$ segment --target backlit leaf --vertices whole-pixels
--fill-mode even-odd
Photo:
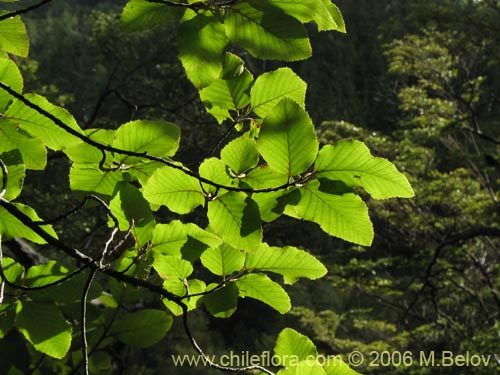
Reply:
[[[148,29],[166,22],[176,20],[182,16],[182,8],[178,7],[170,7],[163,4],[153,3],[146,0],[130,0],[123,9],[121,16],[121,23],[120,25],[122,30],[128,32],[138,31]]]
[[[18,301],[17,306],[17,315],[15,323],[16,327],[31,344],[40,352],[57,359],[62,359],[69,350],[71,342],[71,328],[69,324],[65,319],[58,308],[52,303],[41,303],[25,301]]]
[[[278,172],[290,176],[294,176],[304,172],[311,166],[315,159],[318,151],[318,143],[312,122],[308,115],[297,103],[290,99],[284,98],[279,103],[265,118],[257,141],[257,145],[260,153],[269,165]]]
[[[327,270],[320,261],[310,254],[305,251],[292,247],[271,247],[264,243],[257,252],[247,254],[245,264],[247,268],[251,270],[256,269],[260,271],[266,271],[280,274],[284,276],[285,283],[290,284],[294,283],[298,278],[303,277],[311,279],[316,279],[325,275]]]
[[[262,237],[262,230],[259,210],[257,204],[243,193],[237,192],[229,192],[208,202],[208,217],[210,225],[214,232],[223,238],[224,241],[237,249],[251,251],[257,250],[260,245]]]
[[[249,274],[236,281],[239,291],[239,297],[248,297],[256,299],[267,304],[282,314],[288,312],[291,308],[290,298],[284,289],[277,283],[273,281],[267,276],[263,274]]]
[[[148,181],[143,192],[145,197],[149,202],[160,205],[165,205],[172,211],[181,214],[185,214],[190,212],[196,207],[205,203],[205,198],[197,179],[188,175],[182,171],[171,167],[166,166],[156,170]]]
[[[305,97],[307,85],[304,81],[289,68],[281,68],[274,71],[265,73],[259,76],[256,80],[251,92],[251,101],[252,109],[259,117],[264,117],[285,97],[293,100],[303,108],[305,104]]]
[[[18,16],[6,19],[5,19],[0,22],[0,51],[4,51],[22,57],[27,57],[29,49],[29,41],[25,26],[20,17]],[[0,11],[0,15],[6,14],[8,12]]]
[[[406,198],[413,197],[414,193],[406,177],[396,169],[394,165],[386,159],[372,156],[369,149],[364,143],[354,140],[342,140],[336,145],[327,145],[321,149],[314,167],[316,173],[318,177],[325,177],[331,180],[340,180],[349,186],[359,186],[364,188],[373,198],[380,199],[396,197],[402,197]]]
[[[207,86],[215,80],[221,74],[222,68],[222,58],[225,48],[228,43],[224,30],[224,25],[217,21],[216,17],[210,17],[203,14],[197,14],[193,11],[187,10],[185,16],[178,29],[178,41],[179,57],[188,77],[197,88],[202,88]]]
[[[206,250],[201,256],[201,261],[204,267],[211,271],[213,273],[220,276],[227,276],[242,269],[245,262],[245,253],[226,244],[224,244],[217,248]]]
[[[23,86],[23,79],[18,67],[12,60],[5,58],[0,58],[0,81],[8,85],[12,89],[18,92],[22,92]],[[0,111],[2,112],[6,109],[7,105],[12,98],[6,91],[0,89]],[[0,22],[0,28],[2,23]]]
[[[280,333],[277,338],[274,350],[275,358],[279,361],[280,365],[287,366],[292,366],[297,364],[297,361],[301,361],[317,357],[318,353],[314,344],[309,338],[290,328],[285,328]]]
[[[373,227],[368,214],[368,210],[365,204],[359,196],[351,192],[337,191],[337,188],[328,182],[321,183],[317,180],[314,180],[305,186],[299,189],[300,193],[300,200],[297,205],[288,205],[285,209],[285,214],[318,223],[325,232],[333,236],[355,243],[367,246],[370,245],[373,239]]]
[[[306,30],[300,22],[272,5],[272,2],[264,0],[249,0],[244,2],[238,2],[228,10],[225,21],[226,33],[229,39],[234,43],[248,50],[252,56],[262,59],[274,59],[286,61],[293,61],[305,59],[311,56],[312,52]]]

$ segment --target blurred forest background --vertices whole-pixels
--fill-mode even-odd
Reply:
[[[287,325],[311,337],[324,354],[340,354],[359,349],[368,356],[371,350],[426,352],[448,350],[457,353],[492,354],[490,367],[361,367],[356,370],[366,374],[492,374],[500,363],[500,8],[499,0],[337,0],[346,20],[348,34],[311,32],[314,58],[291,66],[309,84],[307,108],[315,123],[320,140],[325,143],[348,137],[366,141],[374,154],[390,159],[408,176],[416,192],[416,199],[369,202],[377,236],[371,249],[352,245],[329,237],[314,225],[285,218],[264,228],[271,244],[287,243],[308,250],[318,256],[330,270],[326,277],[316,282],[302,281],[288,288],[295,309],[285,317],[260,302],[245,301],[230,319],[216,319],[197,310],[193,332],[209,355],[248,350],[257,354],[272,349],[277,333]],[[228,129],[207,115],[176,58],[175,36],[168,24],[146,32],[127,34],[119,32],[119,15],[125,1],[69,0],[55,2],[24,17],[32,43],[29,59],[17,59],[26,80],[26,91],[36,91],[72,112],[83,128],[102,127],[113,128],[133,118],[165,118],[182,126],[181,160],[195,164],[211,152]],[[209,368],[173,368],[171,353],[194,353],[179,325],[155,349],[126,351],[117,347],[114,354],[124,374],[213,374],[217,371]],[[40,179],[35,172],[27,181],[25,199],[42,208],[41,215],[73,207],[61,169],[69,166],[54,153],[49,159],[54,178],[49,181]],[[68,232],[78,238],[96,233],[106,224],[89,217],[88,221]],[[256,74],[276,67],[278,63],[252,60],[247,56],[251,68]],[[57,207],[48,198],[48,191],[61,191]]]

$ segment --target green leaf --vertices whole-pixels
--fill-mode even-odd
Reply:
[[[76,302],[81,300],[82,287],[88,278],[84,273],[79,273],[60,284],[34,291],[30,293],[30,298],[35,301],[44,302],[60,302],[67,303]],[[76,270],[70,270],[55,261],[49,261],[49,262],[33,266],[28,269],[23,280],[24,285],[30,287],[40,287],[60,280]],[[88,297],[89,300],[96,298],[102,293],[102,289],[98,283],[94,281],[91,286]]]
[[[88,144],[83,141],[65,149],[64,152],[74,163],[85,164],[99,164],[103,158],[103,154],[99,149]],[[115,132],[115,130],[101,129],[87,129],[84,133],[88,138],[104,145],[112,145]]]
[[[285,328],[279,333],[274,350],[274,354],[280,365],[285,366],[293,366],[298,364],[298,361],[303,361],[312,359],[317,357],[318,354],[315,346],[309,338],[290,328]]]
[[[259,160],[259,156],[255,140],[245,135],[233,140],[224,147],[221,151],[221,158],[224,163],[231,168],[232,171],[237,175],[238,175],[258,165]]]
[[[29,52],[29,41],[25,26],[20,17],[18,16],[11,18],[5,19],[0,22],[0,51],[4,51],[22,57],[27,57]],[[0,11],[0,15],[4,15],[8,12]]]
[[[284,210],[284,206],[280,204],[280,199],[284,197],[288,192],[285,190],[279,190],[277,191],[260,193],[256,193],[252,194],[252,198],[258,205],[262,220],[266,222],[270,222],[275,220],[282,215]]]
[[[331,0],[324,1],[322,0],[304,0],[300,1],[290,0],[273,0],[273,5],[281,9],[286,13],[296,18],[303,23],[314,21],[318,26],[318,31],[335,30],[339,27],[328,8],[327,3],[331,3]]]
[[[239,291],[240,297],[248,297],[256,299],[267,304],[282,314],[288,312],[291,308],[291,302],[289,297],[285,290],[277,283],[273,281],[267,276],[263,274],[249,274],[236,281]]]
[[[245,253],[226,244],[224,244],[217,248],[213,248],[206,251],[200,257],[203,266],[212,272],[213,274],[221,276],[226,276],[230,275],[234,272],[240,271],[243,267],[245,262]]]
[[[259,116],[263,118],[284,98],[289,98],[293,100],[303,108],[305,105],[305,97],[307,85],[304,81],[289,68],[281,68],[274,71],[262,74],[256,80],[251,92],[251,100],[252,110]]]
[[[276,171],[267,164],[263,164],[254,169],[247,173],[245,177],[240,179],[254,189],[274,188],[282,186],[288,183],[288,177],[286,174],[280,173]]]
[[[16,64],[11,60],[7,58],[0,58],[0,81],[8,85],[12,89],[18,92],[22,92],[23,88],[23,79],[20,71]],[[8,104],[12,98],[6,91],[0,89],[0,112],[4,112]],[[0,22],[0,28],[2,23]]]
[[[14,122],[7,120],[0,120],[0,137],[2,140],[2,144],[0,148],[6,151],[18,148],[21,153],[26,169],[42,170],[46,167],[47,151],[45,147],[39,139],[33,138],[17,127]]]
[[[200,280],[195,279],[193,280],[188,280],[186,289],[186,282],[180,281],[172,282],[168,280],[164,282],[163,287],[178,296],[184,296],[188,294],[198,294],[198,295],[191,297],[187,297],[183,299],[183,303],[185,303],[189,312],[197,308],[201,303],[203,296],[199,294],[205,292],[206,286],[204,282]],[[182,308],[176,303],[165,298],[163,302],[165,305],[174,315],[179,316],[183,314]]]
[[[120,341],[126,344],[142,348],[150,347],[160,341],[171,328],[173,321],[172,317],[162,310],[150,309],[144,309],[126,315],[122,318],[116,321],[111,327],[110,334],[115,337]]]
[[[26,173],[25,166],[23,162],[21,154],[19,150],[15,149],[4,153],[0,153],[0,160],[2,160],[6,166],[7,170],[7,184],[5,193],[3,196],[4,199],[9,200],[13,200],[18,197],[21,192],[24,180]],[[3,172],[0,168],[0,181],[4,180],[3,179]]]
[[[266,116],[262,125],[257,143],[259,151],[270,166],[278,172],[290,176],[294,176],[304,172],[311,166],[315,159],[318,152],[318,143],[312,122],[308,115],[297,103],[290,99],[284,98],[274,107],[273,111]]]
[[[185,259],[191,261],[196,259],[208,248],[215,248],[219,246],[222,240],[213,234],[206,231],[191,223],[185,223],[175,220],[167,224],[160,224],[155,227],[152,233],[152,240],[151,240],[153,252],[158,252],[165,255],[171,255]]]
[[[223,161],[217,158],[213,157],[203,161],[199,168],[199,175],[204,178],[220,185],[225,186],[230,186],[235,184],[228,174],[227,168]],[[212,195],[216,195],[219,189],[214,186],[209,184],[203,183],[203,189],[207,194]]]
[[[333,29],[335,30],[344,33],[346,33],[346,28],[344,20],[340,10],[335,4],[333,4],[331,0],[322,0],[323,3],[330,14],[336,25],[337,26]]]
[[[4,274],[7,279],[8,280],[13,283],[17,283],[24,272],[24,267],[13,259],[9,257],[3,257],[2,263],[3,269]],[[1,235],[0,238],[1,240]]]
[[[215,79],[211,84],[200,91],[200,98],[206,107],[208,112],[214,116],[220,123],[232,116],[229,113],[230,110],[235,111],[243,108],[250,103],[250,98],[249,93],[250,87],[253,82],[253,78],[250,72],[244,68],[243,62],[239,57],[227,52],[223,66],[222,78]]]
[[[116,194],[111,201],[109,205],[111,212],[115,215],[119,222],[120,231],[127,231],[133,221],[132,233],[138,246],[142,246],[151,239],[152,231],[155,226],[155,221],[149,205],[138,189],[129,183],[125,182],[119,182],[116,186]]]
[[[172,123],[165,121],[157,121],[135,120],[122,125],[116,130],[113,146],[120,149],[161,157],[173,156],[176,152],[179,146],[180,136],[180,130],[178,126]],[[125,159],[123,162],[126,163]]]
[[[234,282],[228,283],[222,288],[208,294],[203,297],[203,301],[209,313],[215,317],[222,318],[228,318],[236,311],[238,298],[238,288]],[[209,291],[213,289],[218,285],[216,284],[209,284],[205,290]]]
[[[361,375],[352,369],[338,356],[333,357],[329,356],[328,359],[324,365],[325,370],[327,375]]]
[[[191,10],[187,10],[184,18],[178,29],[178,40],[179,57],[188,77],[195,86],[199,89],[207,86],[215,80],[221,74],[222,68],[222,58],[225,48],[228,43],[224,30],[224,25],[218,21],[215,17],[198,14]]]
[[[78,143],[82,141],[78,138],[68,133],[57,125],[51,120],[26,105],[19,100],[15,99],[5,112],[5,117],[18,124],[20,129],[25,131],[31,135],[38,138],[48,147],[54,150],[62,150]],[[25,94],[25,98],[57,118],[77,132],[83,134],[83,132],[79,127],[72,115],[64,109],[54,105],[47,101],[44,97],[34,94]]]
[[[262,230],[259,210],[257,204],[243,193],[239,192],[229,192],[208,202],[208,217],[210,225],[216,234],[220,235],[226,243],[240,250],[252,251],[257,250],[260,245],[262,238]]]
[[[273,6],[272,2],[261,0],[250,0],[243,2],[238,2],[228,10],[225,21],[226,33],[229,39],[234,43],[248,50],[252,56],[262,59],[274,59],[286,61],[295,61],[305,59],[311,56],[312,52],[306,30],[300,22],[294,18],[289,16],[279,9]]]
[[[372,156],[369,149],[364,143],[354,140],[342,140],[336,146],[328,145],[323,147],[319,153],[314,169],[318,177],[323,177],[333,180],[340,180],[350,187],[355,186],[363,187],[373,198],[378,199],[397,197],[409,198],[415,195],[406,177],[396,169],[394,165],[386,159]]]
[[[146,0],[130,0],[123,9],[121,16],[121,21],[120,26],[122,31],[131,32],[143,30],[151,28],[160,24],[179,19],[182,15],[183,9],[179,7],[172,7],[162,4],[149,2]]]
[[[79,164],[74,163],[71,167],[69,177],[71,190],[75,191],[92,193],[95,194],[100,194],[106,196],[112,196],[115,190],[116,184],[121,181],[123,181],[123,175],[121,171],[107,170],[100,170],[97,165]]]
[[[320,261],[310,254],[302,250],[292,247],[271,247],[264,243],[257,252],[246,254],[246,260],[245,264],[247,269],[272,272],[283,275],[285,283],[290,284],[294,283],[299,277],[305,277],[313,280],[324,276],[327,272],[327,270]]]
[[[368,210],[365,204],[360,197],[351,192],[339,192],[335,184],[326,181],[321,183],[317,180],[313,180],[305,186],[299,189],[301,197],[297,205],[288,205],[285,209],[285,214],[294,217],[316,222],[326,233],[351,242],[366,246],[370,245],[373,239],[373,227],[368,214]]]
[[[185,214],[191,212],[195,207],[205,204],[205,197],[201,189],[199,181],[195,178],[188,175],[182,171],[171,167],[166,166],[156,170],[148,181],[143,192],[145,197],[149,202],[160,205],[165,205],[172,211],[179,214]]]
[[[23,238],[32,242],[40,244],[44,244],[47,242],[2,207],[0,207],[0,234],[3,236],[4,240],[15,238]],[[36,214],[35,210],[28,206],[14,202],[14,206],[29,217],[34,221],[41,221],[40,217]],[[45,230],[50,235],[57,239],[57,235],[50,225],[44,225],[40,227]]]
[[[52,303],[42,303],[23,301],[18,301],[16,309],[17,315],[15,323],[17,328],[32,345],[40,352],[57,359],[62,359],[69,350],[71,342],[71,326],[65,319],[58,308]]]
[[[155,252],[154,255],[154,260],[152,265],[162,279],[170,281],[182,281],[186,279],[193,271],[193,267],[191,263],[187,261],[171,255],[163,255],[159,253]]]

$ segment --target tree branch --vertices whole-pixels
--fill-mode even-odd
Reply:
[[[29,12],[36,9],[41,7],[51,2],[53,0],[43,0],[38,3],[20,10],[13,11],[0,16],[0,22],[6,19],[12,18]]]

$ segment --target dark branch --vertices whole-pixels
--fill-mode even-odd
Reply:
[[[468,131],[473,134],[489,142],[493,143],[497,145],[500,145],[500,140],[497,139],[482,132],[481,130],[472,128],[470,127],[464,127],[463,129]]]
[[[74,259],[85,264],[88,263],[90,268],[95,269],[107,275],[136,287],[144,288],[160,295],[176,303],[180,306],[184,306],[181,298],[173,294],[159,285],[157,285],[145,280],[132,277],[110,268],[100,268],[98,264],[91,258],[81,252],[58,239],[53,237],[42,228],[39,224],[35,223],[32,219],[22,212],[14,205],[4,199],[0,199],[0,206],[2,207],[43,239],[49,244],[62,251]]]
[[[6,19],[12,18],[29,12],[36,9],[41,7],[51,2],[53,0],[43,0],[38,3],[28,7],[18,10],[11,12],[5,14],[0,16],[0,22]]]
[[[475,227],[477,228],[472,228],[451,236],[447,239],[443,241],[435,248],[433,257],[428,265],[423,279],[424,283],[417,292],[411,303],[408,306],[406,314],[408,314],[418,300],[420,296],[426,288],[431,286],[430,279],[433,269],[441,255],[442,250],[447,246],[466,241],[478,237],[486,236],[487,237],[500,237],[500,228],[492,227]]]

